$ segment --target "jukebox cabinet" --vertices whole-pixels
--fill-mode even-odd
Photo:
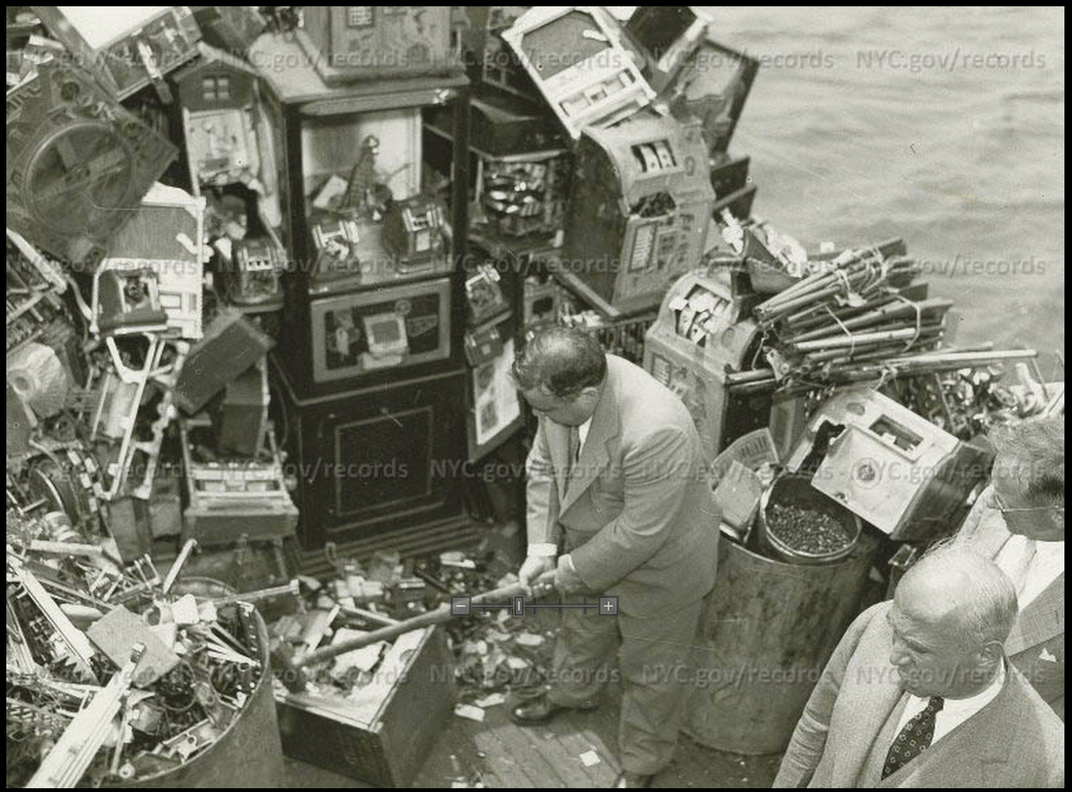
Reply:
[[[340,545],[369,545],[380,540],[395,545],[431,539],[437,528],[454,535],[465,522],[459,477],[466,442],[465,403],[466,375],[464,369],[395,380],[390,386],[355,388],[326,397],[300,398],[284,366],[276,365],[273,397],[289,453],[287,471],[297,477],[300,512],[299,537],[303,550],[314,553],[330,540]]]
[[[299,540],[306,554],[315,554],[329,540],[343,546],[403,545],[453,531],[465,522],[458,468],[465,455],[464,275],[456,264],[466,249],[468,83],[460,69],[374,79],[326,81],[295,40],[270,32],[254,42],[250,57],[266,81],[265,105],[276,132],[282,213],[277,233],[290,254],[284,281],[284,327],[272,366],[274,416],[285,440],[289,470],[297,480],[300,511]],[[453,159],[455,195],[449,200],[423,178],[422,123],[426,109],[450,108],[459,140]]]

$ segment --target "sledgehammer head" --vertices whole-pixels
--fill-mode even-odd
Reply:
[[[307,678],[303,668],[297,665],[295,661],[295,648],[284,641],[273,648],[270,654],[270,660],[273,671],[289,691],[295,693],[303,693],[306,688]]]

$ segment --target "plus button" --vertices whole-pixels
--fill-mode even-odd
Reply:
[[[599,614],[609,616],[614,615],[618,615],[618,596],[600,596],[598,600]]]

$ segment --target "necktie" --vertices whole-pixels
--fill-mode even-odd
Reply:
[[[579,428],[571,425],[569,435],[569,469],[572,478],[573,471],[579,456],[580,448],[580,443]]]
[[[933,739],[936,715],[943,707],[945,701],[940,697],[931,697],[925,709],[907,722],[889,749],[882,773],[883,779],[894,773],[929,747]]]

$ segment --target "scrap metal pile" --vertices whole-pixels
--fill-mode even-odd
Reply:
[[[79,534],[61,512],[40,516],[9,508],[7,515],[7,644],[6,705],[8,786],[66,787],[136,782],[183,765],[213,745],[239,715],[266,671],[265,653],[251,604],[178,578],[196,543],[188,542],[168,572],[161,576],[147,555],[124,566],[115,553],[115,543]]]
[[[95,533],[107,527],[119,542],[120,557],[129,560],[147,551],[151,539],[179,535],[183,527],[177,506],[167,511],[156,507],[172,498],[157,487],[160,470],[177,466],[178,456],[161,457],[166,435],[183,411],[183,426],[208,427],[215,466],[236,460],[243,471],[259,463],[269,474],[244,477],[282,481],[281,463],[267,419],[267,378],[265,355],[274,343],[247,318],[230,309],[217,309],[202,295],[201,253],[195,255],[197,273],[191,295],[165,302],[169,305],[196,306],[193,310],[159,310],[162,286],[151,261],[132,271],[110,269],[107,258],[97,264],[92,281],[92,309],[76,279],[14,231],[8,229],[7,343],[8,403],[7,476],[8,500],[29,508],[45,500],[48,510],[64,510],[76,526]],[[191,526],[211,518],[221,488],[201,480],[221,477],[188,454],[184,468],[189,492]],[[269,514],[282,523],[281,534],[291,531],[297,514],[282,483],[245,498],[262,502],[256,514]],[[106,296],[114,285],[117,303],[109,303]],[[184,365],[191,360],[196,364],[184,377]]]
[[[336,568],[336,574],[325,582],[306,576],[300,577],[303,593],[302,606],[297,613],[283,615],[269,625],[270,643],[275,656],[284,645],[289,662],[299,662],[323,645],[336,645],[426,611],[426,587],[423,580],[407,573],[396,552],[379,552],[364,566],[354,559],[336,559],[333,544],[326,552]],[[376,641],[368,646],[340,654],[329,662],[318,664],[309,671],[304,681],[306,689],[319,695],[346,698],[360,695],[360,689],[370,684],[385,658],[389,641]],[[284,681],[277,676],[275,683],[278,693],[285,695]]]
[[[1063,386],[1045,386],[1033,349],[994,350],[992,343],[969,346],[949,346],[951,300],[928,297],[928,284],[916,281],[921,266],[908,256],[903,239],[892,239],[874,245],[809,256],[799,244],[758,220],[743,225],[724,211],[724,237],[734,254],[713,257],[713,265],[749,274],[755,291],[768,293],[751,310],[763,336],[751,369],[727,375],[727,388],[736,395],[778,392],[785,395],[828,394],[836,387],[868,381],[960,439],[971,439],[994,425],[1063,409]],[[1017,382],[1005,378],[1001,364],[1016,363]]]
[[[1048,383],[1025,362],[1015,362],[1014,367],[1015,385],[1000,366],[990,365],[937,372],[933,376],[902,379],[888,383],[885,390],[901,403],[913,405],[914,410],[939,427],[962,439],[985,434],[992,426],[1009,424],[1030,417],[1045,417],[1064,414],[1064,383]]]
[[[9,475],[24,472],[41,453],[91,453],[97,458],[91,495],[97,502],[150,497],[164,432],[172,416],[171,394],[192,342],[201,337],[203,242],[201,234],[204,200],[156,182],[178,151],[131,112],[109,98],[87,75],[53,59],[9,92],[7,119],[8,147],[7,320],[8,414],[21,417],[7,445]],[[45,208],[23,170],[49,158],[33,143],[47,134],[59,111],[87,123],[108,122],[137,142],[138,161],[130,164],[123,195],[127,212],[106,211],[100,206],[84,206],[88,191],[66,201],[62,188],[47,192],[55,203]],[[55,159],[53,170],[34,174],[60,185],[82,179],[64,171],[92,153],[71,149]]]
[[[335,560],[337,573],[325,582],[302,576],[303,606],[297,613],[285,615],[268,625],[273,655],[278,658],[282,646],[289,666],[297,664],[319,649],[340,645],[422,614],[430,615],[456,595],[471,595],[476,591],[502,589],[518,582],[514,573],[499,574],[493,557],[476,560],[457,550],[436,556],[402,560],[397,553],[379,551],[365,566],[352,559]],[[545,680],[550,645],[545,628],[532,617],[513,617],[502,607],[481,612],[478,600],[474,600],[473,616],[444,620],[455,658],[455,682],[459,685],[459,705],[493,706],[504,701],[504,690],[536,687]],[[372,683],[392,644],[386,638],[306,666],[301,688],[314,695],[360,700],[363,688]],[[285,697],[285,680],[279,674],[275,681],[277,693]],[[503,605],[503,601],[492,598],[487,604]]]
[[[546,681],[552,643],[544,621],[532,616],[518,617],[503,609],[480,610],[476,603],[473,617],[449,622],[448,627],[456,660],[455,679],[459,686],[459,702],[479,707],[493,706],[502,702],[503,691],[538,687]],[[497,574],[500,570],[488,559],[463,557],[459,554],[444,554],[437,559],[422,559],[416,568],[446,597],[512,585],[518,580],[514,573]]]
[[[245,212],[176,173],[182,149],[165,134],[172,97],[164,76],[197,59],[202,33],[186,7],[155,8],[151,24],[142,20],[154,44],[138,58],[125,49],[134,40],[120,36],[112,52],[89,54],[71,22],[55,7],[22,7],[9,14],[7,129],[7,469],[8,504],[66,512],[76,529],[95,534],[109,530],[118,542],[119,557],[128,562],[148,551],[152,539],[180,535],[184,529],[176,475],[180,455],[170,443],[180,411],[198,426],[210,424],[216,460],[254,462],[274,473],[279,461],[266,429],[267,392],[264,357],[274,342],[254,325],[258,320],[220,309],[224,302],[262,312],[265,301],[246,292],[278,285],[275,271],[266,273],[253,249],[240,245]],[[185,465],[190,507],[188,535],[204,536],[203,521],[234,502],[236,474],[221,485],[218,470]],[[256,493],[266,475],[252,475],[241,502],[264,501],[261,511],[279,515],[280,535],[292,531],[295,516],[286,492]],[[245,292],[226,277],[218,296],[209,277],[213,268],[223,274],[231,252],[249,268]],[[117,28],[132,16],[118,15]],[[236,17],[258,17],[248,9]]]

